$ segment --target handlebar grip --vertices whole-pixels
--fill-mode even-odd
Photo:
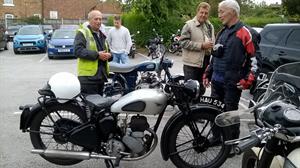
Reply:
[[[251,138],[247,140],[238,144],[234,149],[234,152],[239,155],[243,153],[245,151],[252,148],[253,147],[259,144],[261,140],[260,139],[257,135],[253,135],[250,137]]]

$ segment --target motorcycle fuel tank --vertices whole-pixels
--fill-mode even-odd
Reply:
[[[168,99],[164,92],[158,89],[140,89],[129,93],[121,98],[111,106],[111,112],[118,113],[119,113],[139,114],[144,115],[155,115],[161,113],[167,105],[167,101]]]

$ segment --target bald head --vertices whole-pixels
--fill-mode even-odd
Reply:
[[[97,31],[99,31],[102,21],[102,13],[100,11],[96,10],[93,10],[89,12],[88,15],[89,25],[90,25],[92,30]]]

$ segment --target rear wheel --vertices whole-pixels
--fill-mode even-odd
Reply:
[[[71,151],[82,151],[85,149],[82,147],[68,142],[66,137],[66,133],[71,130],[75,127],[87,121],[85,114],[79,107],[71,104],[55,104],[46,108],[48,112],[41,111],[34,117],[30,129],[30,136],[32,144],[35,149],[43,149]],[[66,159],[52,158],[42,155],[40,156],[52,163],[60,165],[70,165],[77,164],[83,160],[71,159]]]
[[[20,54],[20,52],[16,49],[14,47],[14,53],[16,54]]]
[[[6,43],[4,47],[4,50],[8,50],[8,46],[7,45],[9,44]]]
[[[199,135],[196,139],[193,133],[192,133],[190,125],[183,119],[174,126],[170,134],[170,139],[168,149],[170,153],[170,159],[177,167],[182,168],[207,168],[220,167],[225,161],[232,147],[224,144],[225,140],[228,140],[229,131],[228,128],[221,128],[217,127],[214,123],[215,115],[206,112],[194,113],[189,122],[193,123],[194,126]],[[220,131],[217,141],[213,141],[212,129]]]

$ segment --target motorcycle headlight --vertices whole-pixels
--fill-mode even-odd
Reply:
[[[197,99],[199,97],[200,93],[200,85],[198,81],[196,80],[191,80],[191,79],[187,81],[184,84],[184,89],[187,94],[193,99]]]

